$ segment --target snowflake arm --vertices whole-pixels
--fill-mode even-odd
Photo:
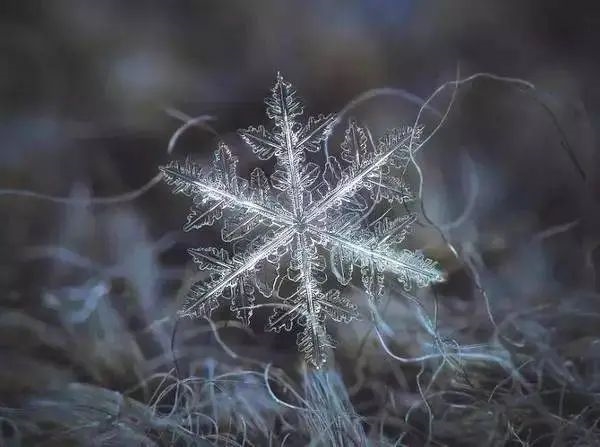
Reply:
[[[223,216],[223,209],[230,209],[231,213],[225,221],[221,231],[222,240],[230,242],[243,240],[262,223],[272,227],[290,226],[291,220],[290,215],[271,198],[269,183],[261,169],[253,170],[249,183],[238,177],[235,170],[237,161],[224,143],[220,143],[215,155],[212,170],[203,170],[188,160],[182,163],[173,162],[161,168],[167,183],[173,187],[174,193],[181,193],[193,197],[194,203],[184,230],[189,231],[206,225],[210,225]],[[192,249],[190,253],[200,270],[208,271],[210,276],[209,280],[195,284],[188,293],[180,316],[192,316],[209,315],[218,304],[216,298],[221,295],[232,299],[232,309],[248,307],[253,301],[255,274],[254,269],[262,260],[287,243],[292,231],[284,231],[270,241],[263,241],[265,246],[257,247],[230,258],[228,251],[213,249]],[[250,311],[236,311],[239,318],[247,324],[249,321]],[[208,208],[203,210],[203,206],[208,204]]]
[[[349,168],[344,171],[338,171],[331,174],[338,179],[337,186],[330,188],[331,181],[325,178],[325,182],[329,189],[321,200],[312,206],[306,220],[312,220],[323,214],[330,208],[338,204],[349,196],[353,196],[358,188],[362,187],[371,188],[375,185],[394,190],[403,195],[408,195],[407,189],[403,188],[401,182],[394,182],[388,173],[390,166],[405,166],[408,160],[407,152],[413,128],[405,127],[391,132],[381,139],[373,154],[367,156],[365,139],[355,137],[358,131],[365,132],[352,121],[346,133],[346,139],[342,147],[344,151],[342,155],[346,161],[352,160]],[[338,170],[339,163],[334,157],[330,157],[328,164]],[[422,130],[416,130],[414,140],[419,138]],[[354,150],[348,149],[350,145],[357,146]],[[382,184],[382,177],[387,181]]]
[[[354,259],[355,263],[362,266],[366,264],[373,263],[380,271],[386,271],[398,275],[398,280],[409,287],[413,282],[420,287],[424,287],[443,280],[443,276],[436,266],[435,262],[409,250],[403,250],[398,252],[388,249],[385,251],[374,249],[360,241],[354,240],[335,233],[323,232],[315,228],[310,228],[316,233],[322,236],[334,246],[338,247],[349,254],[349,259]]]
[[[251,281],[256,282],[255,273],[255,266],[274,253],[281,247],[287,245],[293,236],[293,231],[289,229],[282,232],[271,240],[266,241],[260,238],[257,244],[261,247],[237,257],[230,259],[228,252],[222,249],[218,250],[213,248],[205,249],[193,249],[189,251],[200,270],[208,270],[212,276],[208,281],[196,283],[189,292],[183,307],[178,315],[191,317],[208,316],[216,308],[217,304],[216,298],[221,295],[227,289],[239,287],[241,292],[240,296],[252,294],[247,290],[254,284],[245,284]],[[225,297],[235,298],[237,291],[233,290]],[[238,307],[248,307],[241,304],[241,306],[232,306],[234,311]]]
[[[271,175],[271,181],[274,187],[285,194],[290,205],[292,215],[297,218],[305,214],[305,196],[308,189],[315,183],[320,173],[319,167],[315,164],[305,160],[305,150],[312,152],[320,150],[320,143],[328,137],[336,120],[335,115],[320,115],[316,118],[310,117],[306,125],[302,126],[296,119],[303,113],[303,107],[290,83],[285,81],[282,76],[278,73],[276,82],[265,102],[267,106],[267,116],[274,122],[274,129],[271,133],[262,126],[257,128],[251,127],[240,132],[241,137],[253,150],[258,157],[265,160],[275,156],[277,160],[275,172]]]
[[[320,293],[317,283],[313,273],[313,268],[317,266],[315,256],[309,250],[306,234],[299,234],[296,236],[299,262],[298,269],[302,283],[301,294],[305,302],[306,307],[304,315],[306,321],[304,325],[304,329],[298,336],[298,345],[301,351],[305,353],[306,360],[318,367],[324,363],[326,359],[325,349],[333,346],[331,340],[319,321],[320,313],[317,308],[316,295]]]
[[[300,171],[303,167],[301,163],[303,159],[302,149],[295,145],[297,139],[297,135],[294,129],[296,123],[295,118],[303,113],[302,103],[296,98],[296,93],[290,83],[285,82],[282,76],[278,74],[276,83],[272,90],[272,96],[266,99],[268,117],[273,120],[276,128],[275,137],[280,144],[275,154],[277,158],[277,168],[271,179],[275,187],[287,193],[289,199],[292,205],[292,214],[297,217],[303,208],[303,198],[302,194],[304,186],[300,179]]]
[[[224,174],[216,168],[207,172],[187,159],[185,162],[174,161],[160,168],[167,183],[171,185],[175,194],[180,193],[194,198],[195,205],[188,217],[188,222],[184,228],[187,231],[207,225],[212,225],[214,221],[222,217],[222,209],[229,208],[246,211],[279,224],[291,224],[291,216],[269,199],[263,184],[254,189],[249,190],[244,180],[237,177],[232,177],[230,171]],[[215,165],[223,165],[223,154],[228,154],[230,158],[228,163],[233,164],[234,170],[238,160],[232,156],[225,143],[220,143],[215,156]],[[203,213],[198,213],[199,206],[209,201],[214,203]],[[252,199],[256,197],[260,197],[260,202]]]
[[[271,317],[266,329],[278,332],[282,329],[291,330],[295,322],[304,329],[297,334],[297,341],[300,351],[304,353],[306,361],[318,368],[325,363],[327,356],[327,349],[334,346],[333,341],[327,333],[324,323],[327,317],[338,322],[348,322],[358,317],[356,306],[341,296],[339,290],[334,289],[324,293],[319,286],[326,281],[325,268],[325,260],[317,253],[316,244],[306,232],[297,234],[294,241],[295,245],[287,276],[290,280],[299,284],[298,290],[284,301],[292,303],[292,307],[277,309]]]

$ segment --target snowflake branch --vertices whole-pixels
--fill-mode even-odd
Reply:
[[[265,245],[260,249],[252,253],[248,254],[244,262],[240,264],[228,274],[214,283],[210,283],[210,289],[204,294],[196,299],[193,304],[184,309],[179,312],[179,316],[196,316],[194,309],[200,307],[211,299],[221,294],[224,288],[233,283],[238,277],[254,268],[256,264],[267,257],[281,246],[288,244],[294,233],[293,229],[289,228],[284,230],[276,237]]]
[[[281,225],[288,225],[292,224],[292,219],[283,214],[283,210],[280,212],[276,212],[264,206],[214,186],[190,175],[185,174],[182,170],[172,165],[160,167],[160,169],[170,182],[176,185],[176,188],[183,191],[186,188],[195,190],[200,193],[204,193],[216,200],[226,200],[229,206],[248,210]]]
[[[315,282],[312,274],[313,262],[309,255],[311,251],[307,245],[306,235],[303,233],[297,235],[298,247],[301,259],[302,284],[304,299],[306,303],[306,325],[304,333],[300,334],[299,343],[301,349],[305,354],[308,361],[312,362],[315,367],[319,367],[327,360],[324,350],[328,345],[326,335],[318,320],[318,312],[315,305],[316,297],[313,296],[315,286]]]
[[[280,124],[282,132],[285,137],[285,147],[287,155],[287,170],[289,174],[290,182],[290,187],[288,191],[292,204],[294,216],[298,217],[302,211],[303,202],[301,193],[302,189],[299,178],[298,169],[298,160],[296,160],[295,148],[292,139],[292,124],[288,113],[287,100],[288,93],[286,90],[284,82],[279,76],[276,86],[281,109],[281,119]]]
[[[341,182],[325,197],[312,207],[307,215],[306,220],[311,221],[325,212],[337,202],[341,200],[351,193],[364,182],[369,180],[365,178],[383,167],[388,160],[393,154],[410,140],[411,135],[408,135],[391,148],[374,159],[373,162],[367,165],[345,182]]]
[[[372,260],[386,266],[386,270],[398,273],[403,272],[409,273],[409,278],[419,278],[421,283],[430,283],[442,281],[443,277],[442,273],[436,268],[434,263],[412,262],[408,262],[409,260],[406,253],[412,253],[408,251],[401,252],[404,254],[396,257],[390,256],[379,251],[374,251],[369,247],[357,242],[346,238],[345,236],[330,232],[324,231],[313,225],[308,226],[311,231],[332,243],[343,247],[351,252]],[[413,254],[414,258],[409,261],[422,260]]]

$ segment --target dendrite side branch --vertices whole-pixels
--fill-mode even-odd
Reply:
[[[297,142],[296,147],[301,147],[313,138],[313,136],[322,130],[331,125],[338,119],[337,115],[333,114],[321,124],[310,132],[309,134],[305,135],[302,139]]]

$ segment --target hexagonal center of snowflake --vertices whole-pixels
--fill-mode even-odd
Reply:
[[[307,231],[308,229],[308,224],[304,217],[302,217],[295,219],[295,220],[293,228],[297,234],[301,234]]]

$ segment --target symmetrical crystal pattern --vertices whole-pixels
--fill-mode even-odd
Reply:
[[[300,122],[303,107],[292,86],[278,74],[275,84],[265,102],[272,129],[261,126],[240,130],[240,136],[258,158],[262,160],[276,159],[271,176],[256,167],[247,180],[239,176],[236,169],[238,160],[224,142],[218,143],[211,168],[200,167],[188,160],[184,162],[175,161],[161,168],[165,179],[175,192],[192,197],[193,204],[183,230],[190,231],[223,220],[220,235],[229,248],[203,247],[188,250],[199,269],[205,271],[207,278],[192,286],[179,316],[208,316],[218,305],[218,298],[229,300],[231,311],[246,324],[250,323],[257,292],[278,304],[269,319],[267,329],[278,332],[298,327],[297,344],[307,361],[318,367],[326,361],[327,349],[333,347],[333,341],[326,331],[325,321],[349,322],[358,316],[357,307],[335,288],[336,282],[347,286],[353,277],[361,283],[370,300],[376,302],[383,292],[385,274],[397,279],[407,288],[416,285],[422,287],[442,280],[443,276],[435,262],[418,253],[399,248],[416,217],[409,212],[393,218],[387,216],[391,210],[403,209],[411,194],[402,177],[410,160],[409,141],[418,142],[422,130],[405,127],[392,130],[374,143],[367,130],[351,121],[346,129],[339,157],[327,156],[322,169],[312,160],[320,156],[337,118],[333,114],[307,118],[305,125]]]

